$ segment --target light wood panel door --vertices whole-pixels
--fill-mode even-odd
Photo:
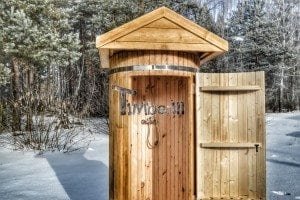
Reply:
[[[131,108],[131,112],[130,151],[130,191],[132,200],[184,200],[191,199],[190,176],[190,165],[191,159],[189,136],[189,128],[190,113],[188,99],[189,92],[188,78],[171,76],[132,76],[132,89],[137,91],[136,95],[132,96],[132,101],[130,105],[128,103],[127,108]]]
[[[197,177],[196,181],[197,189],[197,199],[266,199],[265,148],[265,105],[264,94],[265,96],[264,76],[264,72],[249,72],[247,73],[198,73],[196,76],[196,169]]]

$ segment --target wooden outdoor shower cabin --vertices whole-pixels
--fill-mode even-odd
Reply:
[[[264,72],[230,73],[199,73],[198,69],[204,63],[228,50],[228,42],[167,8],[162,7],[97,37],[96,45],[100,52],[101,66],[110,69],[109,82],[109,125],[110,129],[109,158],[109,195],[111,200],[181,200],[204,199],[266,199],[265,148],[264,94]]]

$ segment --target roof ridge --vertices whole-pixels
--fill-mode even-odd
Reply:
[[[203,27],[168,8],[164,6],[139,17],[116,28],[101,35],[96,38],[96,47],[99,48],[102,59],[109,59],[109,52],[121,50],[131,50],[136,49],[144,50],[142,49],[163,50],[185,51],[196,52],[207,52],[207,56],[200,59],[200,60],[205,61],[209,60],[218,55],[228,51],[228,42],[217,35],[209,31]],[[179,31],[160,30],[160,27],[164,26],[164,23],[159,23],[153,27],[147,27],[150,29],[146,32],[142,28],[150,24],[163,18],[183,30]],[[193,37],[187,36],[188,33],[195,35]],[[171,39],[161,39],[166,37],[170,36]],[[144,40],[144,37],[148,38],[150,40]],[[206,43],[199,42],[200,39]],[[107,61],[107,66],[110,66]],[[135,32],[139,30],[142,32]]]

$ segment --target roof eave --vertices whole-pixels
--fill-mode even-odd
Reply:
[[[189,20],[175,12],[165,7],[161,7],[153,11],[127,23],[108,32],[97,37],[96,40],[96,46],[99,50],[100,55],[101,59],[101,65],[105,68],[109,68],[109,54],[110,50],[163,50],[184,51],[191,52],[204,53],[204,57],[200,58],[200,63],[202,64],[212,59],[217,56],[222,54],[228,51],[228,42],[222,38],[210,32],[204,28]],[[124,36],[163,17],[167,19],[176,24],[182,28],[192,33],[205,40],[209,44],[192,44],[184,43],[180,44],[176,43],[165,43],[161,44],[159,43],[151,42],[146,45],[134,41],[124,42],[116,41],[120,38]]]

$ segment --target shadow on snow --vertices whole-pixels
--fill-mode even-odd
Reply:
[[[82,151],[69,154],[49,154],[45,156],[48,162],[51,166],[64,189],[71,200],[104,200],[108,199],[108,168],[105,164],[100,161],[94,160],[89,160],[84,157],[85,151]]]
[[[267,162],[270,162],[280,164],[287,165],[293,167],[300,167],[300,163],[293,162],[287,161],[283,161],[272,159],[267,159]]]
[[[297,131],[293,132],[286,134],[287,136],[296,137],[296,138],[300,137],[300,131]]]

